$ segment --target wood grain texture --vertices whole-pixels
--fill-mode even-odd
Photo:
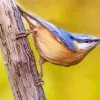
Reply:
[[[29,42],[28,44],[28,39],[25,37],[17,39],[16,40],[16,35],[19,34],[24,33],[25,31],[20,14],[13,0],[0,0],[0,39],[1,49],[4,61],[8,75],[8,76],[11,86],[15,99],[16,100],[45,100],[44,92],[41,84],[39,80],[39,75],[36,66],[34,56],[30,47]],[[40,85],[35,85],[38,84]]]

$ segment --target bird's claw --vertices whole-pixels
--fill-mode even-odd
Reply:
[[[21,38],[26,37],[31,33],[32,33],[36,32],[35,28],[34,30],[29,30],[27,28],[25,34],[24,32],[20,34],[16,34],[16,39],[17,39]]]
[[[43,74],[39,74],[39,81],[34,84],[37,86],[39,86],[44,85],[44,81],[42,80],[43,76]]]
[[[43,76],[44,75],[40,73],[39,76],[39,80],[42,85],[44,85]]]

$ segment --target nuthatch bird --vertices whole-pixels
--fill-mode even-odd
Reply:
[[[18,8],[21,13],[21,14],[27,21],[29,23],[30,29],[34,31],[32,34],[33,40],[34,38],[34,43],[36,47],[39,54],[40,73],[41,77],[43,75],[42,66],[45,62],[50,62],[54,64],[63,66],[67,67],[78,64],[80,62],[81,62],[88,53],[99,44],[100,44],[100,38],[98,38],[94,36],[83,34],[79,34],[73,33],[66,31],[65,30],[54,25],[35,16],[29,14],[19,7]]]

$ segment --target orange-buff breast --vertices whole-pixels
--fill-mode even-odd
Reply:
[[[37,49],[40,55],[48,62],[49,62],[53,63],[57,65],[68,66],[74,65],[78,63],[84,58],[87,53],[87,52],[82,50],[78,50],[74,52],[72,51],[57,40],[47,29],[41,26],[36,33],[33,33],[34,42]],[[77,50],[77,45],[76,48]]]

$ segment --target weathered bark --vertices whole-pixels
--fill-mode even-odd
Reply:
[[[11,86],[15,99],[16,100],[45,100],[44,92],[42,86],[39,81],[39,75],[36,66],[33,54],[31,49],[29,45],[27,37],[23,37],[23,38],[16,39],[16,35],[19,34],[24,33],[25,31],[20,14],[13,0],[0,0],[0,39],[1,49],[4,60],[4,64],[5,64],[8,75],[8,76]],[[36,84],[40,84],[41,85],[36,85]]]

